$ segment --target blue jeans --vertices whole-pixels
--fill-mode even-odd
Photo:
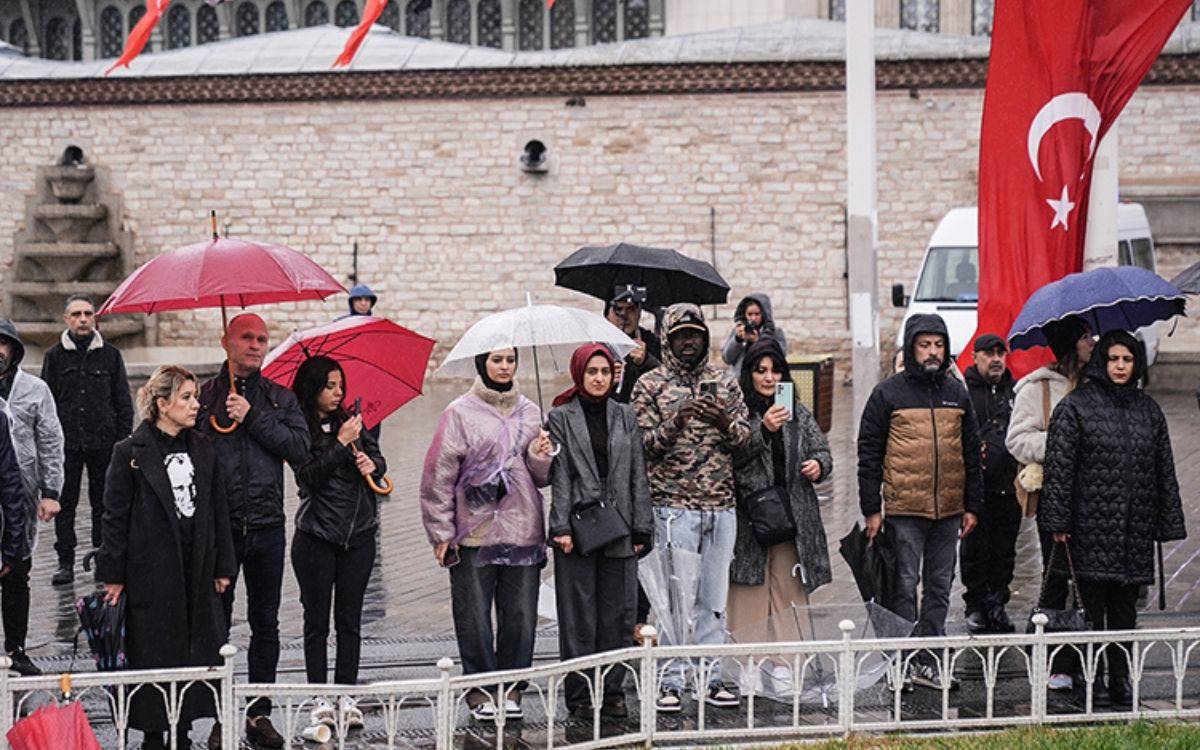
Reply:
[[[693,640],[696,645],[724,644],[726,640],[726,606],[729,588],[729,573],[737,532],[736,510],[732,508],[717,510],[688,510],[665,507],[654,507],[655,544],[660,550],[672,545],[701,555],[700,583],[695,604],[695,627]],[[663,679],[663,688],[681,689],[685,681],[688,664],[679,663],[672,665]],[[719,663],[714,663],[709,678],[709,685],[719,682],[720,674]]]

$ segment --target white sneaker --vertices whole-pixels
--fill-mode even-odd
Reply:
[[[1061,673],[1050,674],[1048,681],[1048,688],[1053,691],[1070,691],[1074,689],[1074,684],[1073,677],[1067,674]]]
[[[310,715],[310,724],[315,725],[321,724],[332,727],[336,724],[336,713],[332,704],[325,697],[319,697],[314,700],[312,709]]]
[[[939,669],[932,664],[914,663],[911,669],[911,680],[913,684],[937,690],[943,690],[942,675]],[[953,691],[959,689],[959,681],[952,674],[949,679],[949,690]]]
[[[471,706],[470,711],[473,718],[477,721],[486,723],[495,721],[497,714],[495,705],[491,699],[487,698]]]
[[[660,693],[657,699],[656,704],[657,711],[661,713],[675,713],[681,711],[682,707],[682,703],[680,691],[674,688],[664,688]]]
[[[523,710],[518,702],[511,698],[506,698],[504,706],[506,720],[518,720],[523,719]]]
[[[348,729],[354,729],[363,727],[364,723],[364,719],[362,711],[357,707],[356,702],[351,696],[342,696],[339,701],[339,710],[345,718]]]

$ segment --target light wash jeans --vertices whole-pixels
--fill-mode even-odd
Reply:
[[[701,555],[700,583],[695,604],[695,625],[693,642],[698,645],[723,644],[726,640],[726,605],[729,588],[729,574],[737,533],[736,509],[732,508],[720,510],[687,510],[664,507],[654,507],[655,547],[661,550],[672,545]],[[688,664],[680,662],[671,665],[663,679],[663,687],[681,691],[687,677]],[[720,669],[718,662],[713,665],[708,684],[719,683]],[[687,645],[683,644],[668,644],[664,638],[664,645]]]

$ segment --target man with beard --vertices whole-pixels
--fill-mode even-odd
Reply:
[[[961,543],[960,556],[968,630],[974,633],[1010,633],[1015,629],[1005,610],[1015,563],[1015,545],[1020,526],[1021,514],[1014,487],[1017,464],[1004,445],[1011,416],[1014,397],[1014,381],[1006,366],[1007,346],[997,334],[984,334],[977,338],[974,347],[974,365],[966,371],[965,376],[976,417],[982,444],[984,503],[978,529]]]
[[[905,369],[876,386],[863,410],[858,439],[858,474],[861,511],[865,518],[868,537],[873,540],[882,529],[896,553],[896,588],[893,601],[883,603],[896,614],[916,624],[914,636],[944,636],[956,557],[956,541],[974,529],[983,503],[980,442],[971,400],[964,387],[948,374],[950,343],[946,324],[939,315],[915,315],[906,322],[904,340]],[[920,652],[904,682],[942,689],[944,679],[953,689],[958,683],[949,672],[943,674],[927,652]],[[919,609],[917,596],[918,583],[922,589]]]
[[[737,530],[732,454],[749,440],[748,412],[739,385],[728,372],[708,363],[710,338],[700,307],[688,302],[670,306],[664,319],[668,339],[662,366],[638,379],[632,397],[643,437],[649,486],[655,521],[655,548],[673,546],[700,554],[700,585],[695,604],[693,643],[706,645],[721,644],[725,639],[725,615],[730,569]],[[680,660],[664,676],[657,707],[660,712],[680,712],[687,665]],[[736,707],[740,699],[720,681],[719,664],[712,667],[704,700],[715,707]]]
[[[619,403],[630,403],[634,384],[642,375],[660,366],[662,356],[660,341],[652,331],[640,326],[640,322],[646,297],[646,288],[632,284],[617,284],[612,299],[605,305],[605,318],[636,342],[637,347],[618,364],[614,376],[615,383],[613,399]]]

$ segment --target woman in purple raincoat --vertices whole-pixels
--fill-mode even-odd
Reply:
[[[530,667],[532,662],[540,571],[546,560],[544,500],[538,488],[549,485],[551,441],[542,431],[538,407],[520,393],[514,378],[518,363],[515,349],[503,349],[475,357],[478,376],[469,391],[452,402],[442,415],[426,457],[420,491],[423,523],[439,564],[450,570],[453,620],[464,674]],[[474,717],[482,721],[493,720],[498,713],[495,695],[475,690],[466,699]],[[521,719],[520,690],[518,685],[503,698],[507,720]],[[493,603],[498,627],[498,639],[492,632]]]

